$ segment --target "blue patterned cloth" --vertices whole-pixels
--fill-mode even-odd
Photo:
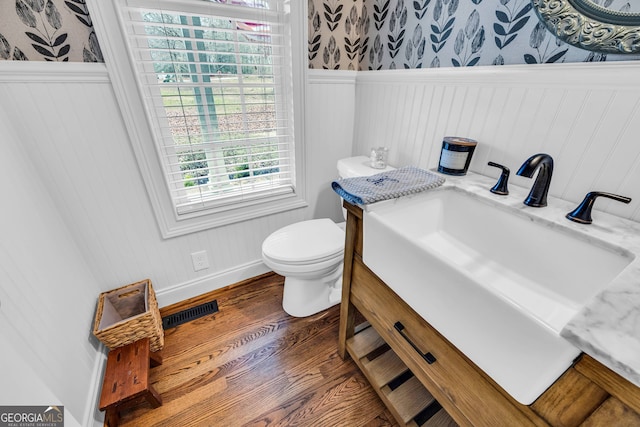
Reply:
[[[368,176],[340,179],[332,182],[332,189],[349,203],[363,205],[416,193],[440,186],[444,183],[445,179],[431,172],[413,166],[409,166]]]

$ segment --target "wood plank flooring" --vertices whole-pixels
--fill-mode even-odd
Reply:
[[[283,312],[281,304],[284,278],[271,273],[161,310],[164,316],[216,298],[220,311],[165,331],[165,346],[162,352],[164,364],[152,369],[150,381],[163,398],[164,405],[153,410],[146,402],[121,412],[121,426],[269,426],[358,427],[397,426],[393,418],[352,360],[343,361],[337,354],[339,306],[309,318],[294,318]]]

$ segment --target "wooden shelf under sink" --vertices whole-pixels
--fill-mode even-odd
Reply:
[[[401,426],[422,427],[449,427],[458,426],[455,422],[438,403],[416,377],[412,375],[408,368],[379,335],[373,327],[369,326],[362,329],[351,338],[347,340],[346,346],[347,350],[385,404]]]

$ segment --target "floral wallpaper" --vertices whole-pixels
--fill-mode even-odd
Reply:
[[[539,20],[530,0],[308,0],[309,67],[319,69],[367,70],[488,65],[523,64],[640,59],[640,55],[608,55],[595,53],[571,46],[557,39]],[[618,10],[629,9],[628,0],[593,0]]]
[[[75,62],[104,62],[93,26],[84,0],[0,0],[0,60],[17,60]]]
[[[366,70],[463,66],[625,60],[638,60],[640,55],[608,55],[594,53],[570,46],[560,41],[541,24],[529,0],[308,0],[308,52],[309,68],[321,69]],[[0,0],[0,60],[104,62],[85,0]],[[629,0],[592,0],[617,10],[629,9]]]

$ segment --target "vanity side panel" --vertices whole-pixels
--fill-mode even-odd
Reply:
[[[575,366],[576,370],[615,397],[635,412],[640,414],[640,389],[616,373],[605,367],[589,355],[584,354]]]
[[[360,254],[362,251],[362,210],[344,201],[343,205],[347,210],[347,218],[346,225],[344,258],[342,288],[342,297],[340,311],[340,317],[338,343],[338,354],[343,359],[347,358],[346,344],[347,340],[353,337],[355,332],[356,310],[351,302],[350,297],[353,265],[355,253],[358,253],[358,243],[360,246]]]
[[[343,206],[347,211],[347,224],[348,226],[351,219],[353,229],[347,229],[347,234],[351,231],[355,233],[353,237],[354,241],[353,249],[357,255],[362,256],[363,249],[363,212],[361,208],[353,205],[343,200]],[[347,249],[345,248],[345,254]]]
[[[610,396],[607,392],[579,373],[574,368],[570,368],[541,396],[531,405],[532,409],[552,426],[561,427],[577,427],[602,404]]]
[[[589,417],[582,425],[582,427],[597,427],[604,426],[627,427],[634,427],[640,425],[640,415],[631,409],[619,400],[614,397],[611,397],[605,401],[596,412]]]

